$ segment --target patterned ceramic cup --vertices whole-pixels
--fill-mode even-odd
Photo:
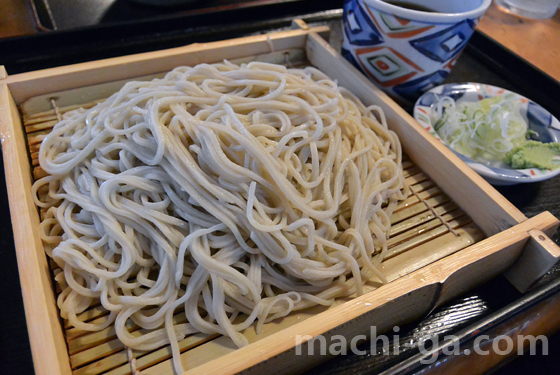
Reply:
[[[491,0],[409,0],[394,2],[400,5],[389,4],[393,0],[345,0],[344,5],[342,55],[365,74],[379,87],[402,104],[412,104],[424,92],[433,87],[440,85],[449,74],[461,52],[476,28],[479,20],[490,5]]]

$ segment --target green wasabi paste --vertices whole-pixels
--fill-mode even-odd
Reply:
[[[506,156],[504,161],[515,169],[535,168],[542,169],[553,169],[560,168],[560,143],[556,142],[550,143],[544,143],[530,140],[512,149]]]

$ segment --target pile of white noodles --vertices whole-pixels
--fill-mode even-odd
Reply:
[[[119,339],[128,347],[147,351],[171,342],[176,370],[182,372],[177,341],[194,332],[227,334],[239,347],[248,344],[241,332],[257,320],[257,331],[264,323],[317,304],[331,305],[336,298],[361,293],[365,282],[385,282],[377,267],[383,258],[390,226],[390,217],[398,202],[409,195],[401,169],[401,147],[396,135],[387,129],[383,113],[376,107],[366,108],[352,95],[315,68],[296,69],[256,62],[239,66],[227,63],[176,68],[163,78],[147,82],[129,82],[117,93],[89,110],[78,110],[66,116],[43,141],[39,154],[40,166],[51,175],[33,185],[38,206],[48,209],[40,227],[47,252],[63,270],[55,277],[62,288],[58,301],[62,316],[79,329],[97,331],[114,324]],[[111,313],[102,325],[80,321],[77,315],[98,301]],[[139,335],[128,331],[125,324],[129,319],[150,333]],[[174,314],[184,310],[187,322],[174,323]]]

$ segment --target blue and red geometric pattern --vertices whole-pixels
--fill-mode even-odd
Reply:
[[[427,35],[417,39],[411,40],[410,43],[415,49],[429,58],[439,62],[443,62],[453,57],[462,50],[475,30],[475,24],[470,20],[466,20],[448,28],[432,34]]]
[[[479,19],[469,19],[454,23],[437,23],[406,19],[376,9],[366,0],[345,0],[343,10],[344,39],[342,47],[342,55],[358,68],[387,93],[402,102],[413,102],[424,92],[442,83],[449,74],[461,52],[476,28]]]
[[[383,42],[382,35],[371,21],[367,12],[357,1],[346,1],[344,5],[344,11],[343,15],[344,19],[344,29],[345,37],[349,40],[352,45],[361,46],[369,46],[378,44]]]

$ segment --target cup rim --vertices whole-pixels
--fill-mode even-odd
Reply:
[[[427,22],[442,23],[448,23],[457,22],[466,19],[474,19],[479,17],[484,14],[487,9],[493,0],[483,0],[480,6],[470,11],[458,13],[434,13],[426,12],[403,8],[386,2],[381,0],[363,0],[363,2],[374,7],[378,10],[386,13],[395,14],[400,17],[412,20]]]

